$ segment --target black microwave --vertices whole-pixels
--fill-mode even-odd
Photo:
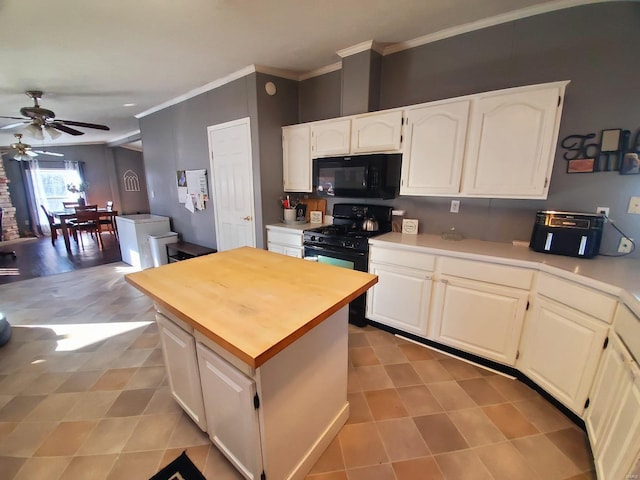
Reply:
[[[313,188],[317,195],[327,197],[370,198],[389,199],[394,198],[398,195],[400,183],[401,154],[371,154],[367,155],[319,158],[313,159]]]

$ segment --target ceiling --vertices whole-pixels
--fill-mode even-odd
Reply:
[[[138,132],[136,115],[252,65],[264,66],[303,74],[339,62],[338,51],[373,39],[383,45],[404,42],[462,25],[500,16],[502,20],[589,2],[577,0],[542,1],[538,0],[138,0],[79,1],[75,0],[0,0],[0,116],[20,116],[20,107],[32,106],[32,101],[24,94],[26,90],[44,90],[40,105],[55,112],[56,118],[109,125],[110,132],[80,128],[86,135],[74,137],[65,133],[54,141],[24,138],[32,147],[118,141]],[[0,147],[14,142],[13,133],[27,133],[20,129],[0,130]],[[0,127],[16,121],[0,118]]]

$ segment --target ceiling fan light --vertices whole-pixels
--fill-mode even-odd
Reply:
[[[44,127],[47,133],[50,137],[50,138],[54,140],[60,136],[61,136],[61,132],[60,132],[56,129],[54,127],[48,126],[46,126]]]
[[[39,140],[43,140],[44,139],[44,135],[40,126],[39,126],[32,123],[25,127],[25,129],[30,136],[34,138]]]
[[[18,152],[13,158],[14,160],[21,161],[26,161],[30,160],[31,157],[27,155],[25,154],[27,153]]]

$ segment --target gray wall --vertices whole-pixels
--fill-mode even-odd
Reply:
[[[254,181],[256,226],[256,246],[263,247],[265,243],[264,224],[277,222],[281,216],[278,199],[282,194],[282,154],[281,125],[296,123],[298,111],[297,98],[297,83],[263,74],[251,74],[228,84],[142,118],[140,122],[151,213],[171,217],[172,229],[181,234],[183,240],[216,249],[215,221],[213,199],[208,202],[204,211],[189,212],[178,202],[176,182],[176,171],[180,169],[207,169],[210,193],[212,193],[211,173],[208,149],[207,127],[246,117],[250,117]],[[263,86],[268,80],[276,83],[277,93],[273,96],[267,95]]]
[[[116,189],[119,193],[118,197],[113,198],[115,208],[122,214],[126,214],[149,213],[150,209],[147,190],[143,156],[141,152],[124,148],[113,148],[113,154],[115,169],[115,179]],[[124,175],[129,170],[138,175],[140,191],[126,191],[124,183]]]
[[[384,109],[509,87],[562,80],[572,80],[567,88],[559,139],[574,134],[600,133],[602,129],[621,128],[631,130],[633,138],[639,127],[640,98],[637,94],[640,69],[635,41],[631,39],[640,25],[640,2],[612,2],[578,7],[528,18],[454,37],[383,57],[380,106]],[[631,238],[640,239],[640,216],[626,213],[630,196],[640,194],[640,175],[623,176],[616,172],[584,174],[567,174],[563,148],[558,148],[547,201],[472,199],[461,199],[460,214],[449,214],[450,198],[402,197],[384,203],[407,211],[407,217],[420,219],[420,231],[438,234],[453,228],[468,237],[504,242],[529,239],[536,209],[548,209],[593,212],[598,205],[611,207],[610,216]],[[310,81],[317,87],[322,83],[321,77],[302,82],[301,91],[306,95],[299,118],[305,121],[325,119],[325,111],[312,112],[306,109],[320,102],[311,100]],[[615,252],[620,236],[610,225],[606,225],[601,252]],[[335,79],[326,78],[327,87],[318,87],[318,92],[337,94],[333,89]],[[640,248],[633,255],[640,258]]]
[[[119,201],[119,194],[114,156],[118,156],[120,151],[125,150],[120,148],[109,148],[105,144],[83,145],[57,147],[47,147],[48,151],[64,154],[64,160],[82,162],[85,179],[89,186],[87,193],[88,202],[104,206],[107,200],[113,200],[115,209],[120,210],[122,205]],[[21,236],[27,236],[34,230],[30,222],[20,162],[12,160],[8,154],[5,160],[5,166],[7,170],[7,175],[10,180],[10,192],[13,204],[16,208],[16,216]],[[41,155],[37,158],[42,165],[50,164],[63,165],[58,157]],[[132,152],[127,154],[131,160],[135,157],[141,162],[141,152]]]

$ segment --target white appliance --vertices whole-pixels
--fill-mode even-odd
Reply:
[[[170,218],[151,214],[137,214],[133,215],[116,216],[116,222],[122,259],[122,261],[130,265],[143,269],[149,268],[154,266],[149,241],[149,235],[158,235],[170,232]]]
[[[148,235],[153,266],[158,267],[162,265],[168,264],[168,258],[166,246],[168,244],[178,242],[178,233],[174,232],[170,232],[157,235]]]

